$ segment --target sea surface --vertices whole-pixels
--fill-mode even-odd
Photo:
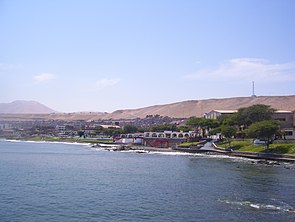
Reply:
[[[273,221],[295,221],[295,191],[295,165],[285,164],[269,166],[240,158],[231,158],[224,156],[213,156],[176,153],[160,153],[113,152],[92,148],[87,145],[38,142],[27,142],[7,141],[1,140],[0,145],[0,222],[13,221],[157,221]]]

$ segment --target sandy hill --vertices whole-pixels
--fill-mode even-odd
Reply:
[[[9,103],[0,103],[0,113],[13,114],[45,114],[54,113],[55,111],[46,106],[35,101],[30,101],[19,100]]]
[[[143,118],[147,115],[153,115],[158,114],[162,116],[178,117],[182,117],[201,116],[205,113],[209,112],[213,110],[232,110],[250,106],[256,104],[264,104],[269,105],[273,108],[278,110],[282,110],[295,111],[295,95],[290,96],[270,96],[248,97],[241,97],[220,99],[194,100],[187,101],[164,105],[160,105],[137,109],[124,110],[116,111],[108,115],[109,117],[114,119],[123,118],[134,118],[138,117]]]
[[[247,107],[256,104],[264,104],[269,105],[273,108],[280,110],[295,111],[295,95],[290,96],[269,96],[247,97],[242,97],[219,99],[195,100],[186,101],[163,105],[159,105],[136,109],[117,110],[117,111],[110,113],[88,112],[90,113],[57,113],[45,114],[18,114],[20,115],[12,114],[0,114],[0,119],[38,120],[42,119],[69,120],[88,120],[111,119],[115,120],[122,119],[144,118],[148,115],[157,115],[181,118],[187,118],[193,116],[201,116],[205,113],[209,112],[212,110],[234,110],[243,107]]]

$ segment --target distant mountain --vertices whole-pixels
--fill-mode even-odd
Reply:
[[[46,106],[35,101],[28,101],[19,100],[9,103],[0,103],[0,113],[13,114],[48,114],[56,112],[52,109]]]
[[[255,104],[262,104],[269,105],[273,108],[278,110],[295,111],[295,94],[290,96],[268,96],[246,97],[241,97],[218,99],[196,100],[185,101],[169,104],[152,106],[136,109],[117,110],[111,113],[94,112],[72,113],[58,113],[47,115],[41,115],[41,110],[44,113],[53,113],[54,111],[50,109],[43,110],[39,109],[10,109],[3,112],[2,104],[0,104],[0,119],[36,119],[36,118],[40,119],[71,120],[102,120],[111,119],[115,120],[122,119],[127,119],[144,118],[148,115],[157,115],[181,118],[188,118],[192,116],[196,116],[200,117],[204,114],[214,110],[235,110],[244,107],[248,107]],[[24,115],[11,115],[17,113],[32,113],[33,111],[40,114]],[[10,113],[10,115],[3,114],[4,113]],[[19,102],[15,102],[13,103],[19,104]],[[35,101],[30,103],[36,103]]]

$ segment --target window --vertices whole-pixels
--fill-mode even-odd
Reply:
[[[275,120],[283,122],[287,121],[286,120],[286,118],[275,118]]]
[[[293,136],[293,131],[285,131],[284,134],[285,132],[285,136]]]

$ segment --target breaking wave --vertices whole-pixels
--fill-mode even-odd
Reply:
[[[219,202],[220,202],[231,205],[234,207],[243,208],[250,208],[258,210],[268,210],[273,211],[290,212],[295,212],[295,208],[283,202],[277,203],[258,203],[250,201],[237,201],[223,200],[219,200]]]

